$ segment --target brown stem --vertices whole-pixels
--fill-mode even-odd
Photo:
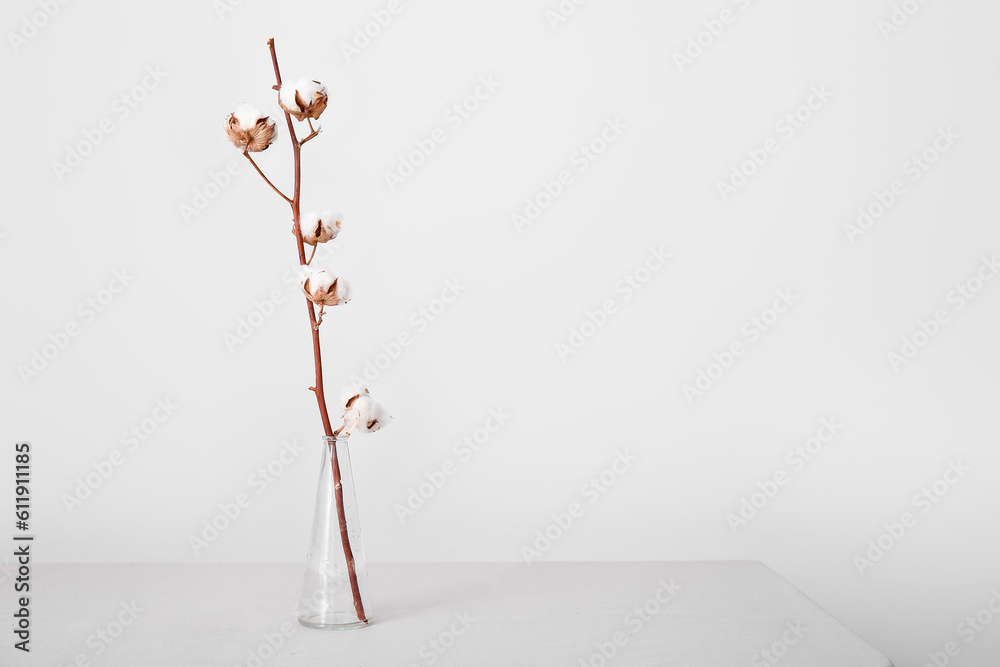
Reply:
[[[318,243],[314,245],[311,253],[310,256],[306,262],[307,265],[310,264],[316,253],[317,247],[318,247]]]
[[[341,479],[341,473],[338,458],[336,441],[333,446],[333,451],[331,463],[333,471],[335,493],[339,524],[344,553],[347,560],[350,583],[356,612],[359,619],[364,623],[368,622],[361,598],[356,571],[356,566],[351,548],[346,519],[344,497]]]
[[[336,494],[336,504],[343,547],[346,560],[355,607],[358,619],[364,623],[368,622],[361,597],[358,582],[354,555],[349,541],[342,489],[340,485],[340,470],[336,455],[336,446],[334,443],[332,461]],[[316,397],[325,434],[331,438],[334,434],[325,400],[319,332],[313,303],[306,299],[314,352],[315,378],[314,392]],[[294,186],[293,197],[290,201],[300,264],[306,264],[304,245],[299,224],[300,212],[301,164],[301,143],[297,138],[290,113],[284,112],[285,117],[293,149],[294,171]],[[275,90],[279,90],[282,83],[273,38],[267,41],[270,52],[276,81]]]
[[[286,196],[269,180],[246,150],[245,150],[243,154],[250,162],[256,170],[272,189],[287,202],[291,204],[293,201]]]
[[[312,139],[319,134],[321,128],[317,128],[310,133],[307,137],[299,142],[300,146],[305,144],[307,142]],[[310,126],[311,128],[311,123]]]
[[[311,139],[318,135],[322,128],[320,127],[314,129],[311,122],[311,118],[307,117],[306,119],[310,130],[310,134],[304,139],[299,144],[304,144]]]

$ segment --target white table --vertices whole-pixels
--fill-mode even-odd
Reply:
[[[299,627],[292,611],[297,602],[302,567],[293,565],[36,565],[33,572],[32,653],[28,656],[12,648],[12,636],[5,632],[0,665],[83,665],[137,667],[203,665],[215,667],[322,665],[351,666],[500,665],[504,666],[661,665],[720,667],[806,666],[813,667],[892,667],[884,657],[768,568],[757,562],[658,562],[652,563],[370,564],[374,624],[355,631],[315,631]],[[12,604],[5,590],[5,615]],[[99,629],[112,643],[100,640]]]

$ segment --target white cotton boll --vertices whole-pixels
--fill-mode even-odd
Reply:
[[[341,228],[341,214],[328,211],[323,211],[322,213],[308,212],[300,216],[299,226],[303,242],[309,245],[314,245],[332,240],[338,235]]]
[[[225,129],[227,137],[236,147],[246,152],[260,152],[267,149],[274,141],[277,135],[277,128],[273,119],[263,115],[254,107],[246,103],[242,103],[237,106],[236,110],[227,117],[225,124]]]
[[[335,239],[341,230],[343,218],[342,213],[326,210],[320,213],[320,219],[322,222],[324,232],[322,236],[326,237],[322,242]]]
[[[320,82],[309,79],[301,79],[296,83],[295,88],[298,92],[300,97],[308,103],[318,95],[325,94],[325,86]]]
[[[304,87],[302,81],[297,86],[301,94],[303,90],[307,95],[311,97],[321,93],[325,93],[325,85],[318,81],[312,80],[304,80]]]
[[[323,210],[319,215],[319,217],[323,222],[339,231],[344,218],[343,214],[339,211]]]
[[[346,303],[351,300],[351,285],[345,278],[336,278],[337,284],[337,288],[331,295],[327,303],[328,306],[334,306],[340,303]],[[326,287],[329,291],[329,286]]]
[[[361,385],[352,385],[343,390],[340,397],[340,408],[344,415],[346,427],[348,433],[356,430],[360,432],[374,433],[389,423],[392,418],[384,408],[376,402],[365,387]]]
[[[353,400],[357,397],[364,394],[368,394],[368,389],[361,385],[351,385],[342,390],[339,403],[341,411],[345,411],[349,408],[348,403],[353,403]]]
[[[318,82],[306,79],[302,79],[295,83],[282,84],[279,90],[279,105],[287,112],[300,121],[308,119],[318,119],[325,109],[328,102],[328,97],[322,84]]]
[[[318,286],[322,285],[325,278],[326,270],[313,266],[304,263],[299,269],[299,283],[308,296],[312,297]]]
[[[320,215],[314,212],[306,212],[300,216],[299,223],[299,228],[303,242],[309,245],[316,245],[319,241],[319,239],[322,234],[322,228],[320,225]]]
[[[305,294],[309,299],[318,305],[331,306],[339,305],[349,300],[349,287],[346,281],[321,268],[314,268],[307,265],[303,265],[300,276],[300,283]]]
[[[300,285],[304,288],[307,280],[311,280],[317,272],[323,270],[316,267],[304,264],[299,267],[299,271],[298,273]]]
[[[337,278],[322,268],[306,265],[300,266],[300,284],[309,297],[313,298],[327,291]]]
[[[256,107],[244,102],[237,105],[233,114],[237,120],[241,129],[245,131],[249,131],[254,128],[258,120],[264,116]]]
[[[299,98],[307,105],[311,103],[315,98],[318,93],[325,92],[325,86],[318,82],[307,79],[301,79],[293,84],[283,83],[279,91],[279,100],[281,104],[289,110],[301,111],[305,111],[296,101],[296,92],[298,92]]]
[[[320,82],[309,79],[300,79],[295,85],[295,89],[299,95],[307,104],[319,94],[325,94],[325,86]]]
[[[350,411],[357,420],[362,427],[376,418],[378,413],[378,407],[371,395],[367,393],[359,395],[352,404]]]
[[[318,290],[327,291],[338,278],[324,269],[318,269],[313,274],[312,280],[315,284],[315,289]]]
[[[302,230],[307,230],[316,226],[320,219],[320,214],[311,211],[300,214],[300,226]]]
[[[354,425],[352,429],[356,428],[362,433],[374,433],[387,425],[391,421],[391,417],[384,407],[374,401],[369,394],[361,394],[352,405],[352,409],[347,412],[348,423]]]
[[[376,404],[373,416],[370,420],[361,422],[363,432],[373,433],[388,425],[391,422],[392,418],[383,406]]]
[[[295,94],[296,90],[295,86],[283,82],[279,90],[279,101],[282,106],[289,110],[301,111],[301,109],[295,100]]]

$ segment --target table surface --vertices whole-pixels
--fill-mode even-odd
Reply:
[[[726,562],[370,564],[369,574],[374,622],[367,628],[342,632],[308,630],[298,625],[294,614],[303,570],[301,566],[256,564],[190,565],[38,564],[32,572],[32,653],[15,651],[9,634],[0,651],[0,665],[154,666],[249,667],[311,665],[361,666],[500,665],[582,666],[633,665],[787,667],[891,667],[890,661],[760,562]],[[5,593],[5,615],[14,604]]]

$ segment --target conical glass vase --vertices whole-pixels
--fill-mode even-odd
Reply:
[[[372,614],[368,593],[366,563],[364,558],[347,436],[322,437],[323,451],[311,537],[299,609],[299,621],[304,627],[315,629],[348,629],[364,627],[371,622]]]

